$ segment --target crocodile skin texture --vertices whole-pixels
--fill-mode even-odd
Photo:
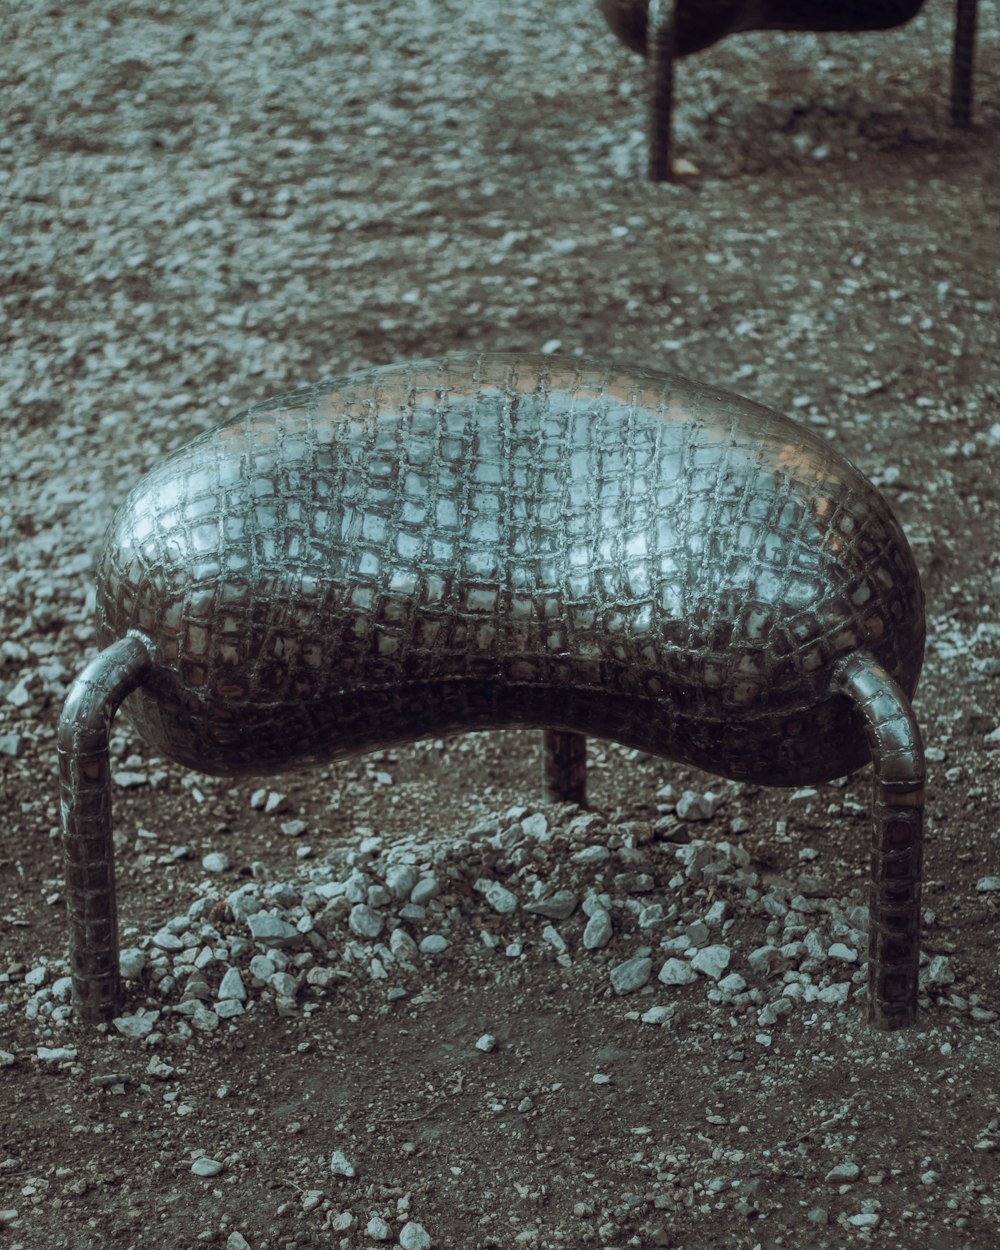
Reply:
[[[845,655],[866,650],[912,695],[925,640],[922,590],[905,538],[880,494],[824,441],[768,409],[667,373],[625,375],[588,363],[484,355],[374,369],[265,404],[196,439],[154,468],[131,493],[112,523],[98,577],[101,645],[139,630],[153,645],[152,672],[123,705],[133,724],[161,753],[210,774],[261,773],[457,730],[528,724],[610,738],[736,779],[789,785],[835,778],[867,762],[870,751],[851,700],[830,685],[833,667]]]

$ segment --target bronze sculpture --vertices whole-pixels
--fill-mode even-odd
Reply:
[[[824,441],[765,407],[667,373],[622,374],[601,365],[545,357],[461,356],[367,371],[266,403],[197,438],[153,468],[128,496],[109,529],[98,575],[100,652],[69,691],[58,731],[73,989],[84,1019],[106,1019],[120,1009],[108,756],[109,725],[118,707],[158,753],[210,774],[266,773],[452,731],[525,725],[548,729],[550,785],[563,796],[580,797],[585,734],[606,737],[737,779],[784,786],[821,782],[874,762],[869,1014],[882,1029],[909,1025],[916,1008],[923,780],[920,733],[910,706],[924,651],[922,588],[904,535],[880,494]]]
[[[764,30],[816,32],[859,32],[887,29],[905,24],[923,7],[924,0],[597,0],[610,27],[623,44],[647,58],[647,119],[649,139],[649,176],[652,181],[663,181],[671,176],[670,145],[674,61],[703,50],[733,33]],[[970,125],[977,0],[956,0],[956,9],[951,88],[951,121],[957,127]]]

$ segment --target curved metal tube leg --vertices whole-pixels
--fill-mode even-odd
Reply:
[[[869,1021],[883,1031],[908,1027],[914,1021],[917,1005],[925,768],[920,733],[909,700],[894,679],[869,655],[862,653],[846,659],[836,670],[834,682],[855,704],[863,720],[872,758],[873,794],[869,953]]]
[[[109,1019],[119,1013],[121,1002],[110,787],[109,734],[112,720],[122,700],[144,680],[152,665],[151,652],[141,638],[131,635],[109,646],[89,663],[70,688],[59,723],[58,734],[62,835],[69,929],[70,960],[75,1004],[81,1020],[91,1023]]]
[[[587,783],[586,735],[568,731],[545,730],[543,746],[543,785],[545,798],[552,802],[572,802],[585,807]]]
[[[672,172],[671,159],[671,141],[675,23],[675,0],[649,0],[646,39],[649,163],[648,170],[650,182],[669,181]]]
[[[977,12],[977,0],[956,0],[956,6],[950,105],[952,126],[967,127],[971,125],[973,82],[973,70],[975,51]]]

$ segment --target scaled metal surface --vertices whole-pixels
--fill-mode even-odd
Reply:
[[[895,782],[915,794],[922,779],[919,736],[909,708],[925,641],[922,592],[908,545],[885,500],[830,444],[766,408],[667,373],[624,375],[596,364],[480,355],[378,369],[264,404],[191,442],[156,466],[130,494],[111,525],[98,577],[99,631],[115,680],[95,662],[70,694],[60,731],[65,771],[85,738],[91,751],[126,689],[125,713],[155,750],[201,771],[228,774],[270,772],[451,731],[524,725],[559,731],[550,736],[549,787],[581,787],[583,761],[574,733],[606,737],[733,778],[783,785],[814,783],[847,773],[877,753]],[[919,896],[919,809],[909,842],[887,852],[902,872],[910,972],[881,995],[883,1023],[904,1022],[897,1003],[915,998],[915,901]],[[64,811],[80,812],[79,768],[64,784]],[[899,730],[891,751],[872,727],[889,721]],[[70,843],[97,838],[84,819]]]

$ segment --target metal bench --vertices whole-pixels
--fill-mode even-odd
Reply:
[[[881,1029],[909,1025],[916,1009],[923,787],[921,738],[910,705],[924,650],[923,597],[912,554],[884,498],[826,442],[763,406],[668,373],[623,374],[605,366],[544,357],[462,356],[368,371],[257,406],[168,456],[138,483],[112,521],[97,574],[100,652],[69,690],[58,729],[71,964],[76,1004],[85,1020],[109,1019],[121,1009],[109,768],[109,730],[118,707],[157,753],[208,774],[267,774],[421,738],[474,729],[534,726],[547,729],[547,779],[552,798],[584,798],[586,735],[608,738],[738,780],[789,786],[819,783],[873,762],[870,1016]]]

